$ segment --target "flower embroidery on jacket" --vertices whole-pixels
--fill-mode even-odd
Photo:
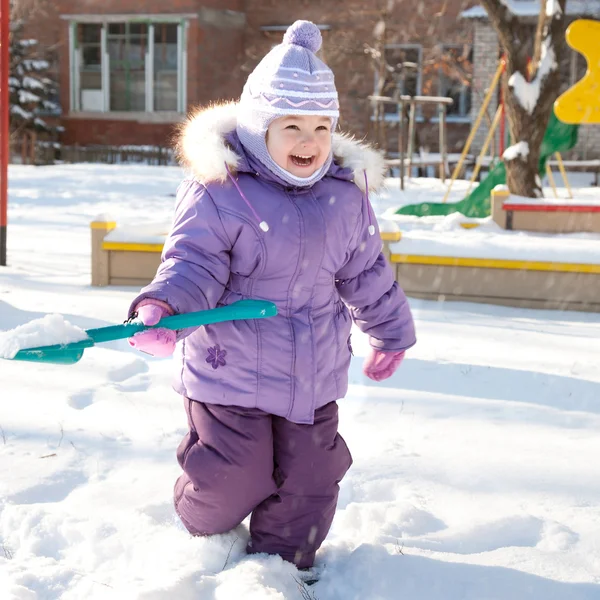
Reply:
[[[213,347],[208,348],[208,354],[206,360],[207,363],[211,364],[212,368],[216,369],[220,366],[225,366],[226,364],[225,358],[227,354],[226,350],[221,350],[218,344]]]

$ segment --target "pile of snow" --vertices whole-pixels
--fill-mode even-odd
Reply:
[[[529,154],[529,146],[528,142],[522,141],[508,147],[503,154],[503,159],[506,161],[510,161],[515,159],[519,157],[525,160]]]
[[[163,222],[159,223],[146,223],[130,224],[122,226],[117,225],[117,227],[111,231],[104,237],[104,241],[118,243],[156,244],[164,244],[170,227],[170,222]]]
[[[11,359],[17,354],[19,350],[59,344],[63,345],[73,342],[82,341],[88,337],[85,331],[73,325],[58,314],[50,314],[5,332],[0,332],[0,358]]]
[[[577,264],[600,265],[600,235],[588,233],[562,234],[546,234],[503,230],[489,218],[480,220],[480,226],[473,229],[465,229],[459,224],[464,221],[456,213],[445,217],[439,217],[427,228],[416,228],[402,232],[402,240],[389,245],[392,254],[509,260],[520,260]]]

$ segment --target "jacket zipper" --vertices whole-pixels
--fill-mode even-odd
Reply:
[[[295,202],[296,194],[292,191],[294,198],[291,197],[290,192],[286,192],[298,215],[300,230],[300,248],[298,261],[292,279],[288,293],[288,319],[290,319],[290,327],[292,335],[292,360],[293,376],[291,382],[291,390],[290,407],[288,413],[288,417],[292,414],[295,403],[296,381],[296,361],[297,357],[296,348],[296,339],[293,324],[291,320],[292,309],[291,306],[290,291],[294,289],[299,276],[299,272],[304,259],[305,250],[304,235],[304,226],[302,214]]]

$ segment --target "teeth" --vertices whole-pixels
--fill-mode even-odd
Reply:
[[[296,157],[304,159],[309,159],[313,157],[311,156],[295,155]]]

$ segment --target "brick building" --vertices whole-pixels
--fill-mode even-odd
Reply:
[[[323,57],[334,71],[341,104],[340,126],[346,131],[373,139],[373,109],[367,98],[376,89],[379,76],[374,61],[364,48],[375,45],[375,30],[388,0],[175,0],[167,4],[151,0],[56,0],[48,3],[46,18],[36,21],[32,36],[57,49],[57,69],[65,144],[167,145],[175,124],[180,122],[190,107],[239,96],[247,74],[272,46],[280,42],[287,25],[302,17],[318,24],[324,36]],[[455,101],[448,114],[448,150],[460,152],[496,65],[499,51],[496,36],[475,0],[397,0],[386,19],[385,54],[388,64],[402,67],[397,72],[385,75],[384,93],[391,94],[394,87],[407,94],[451,96]],[[437,115],[424,109],[417,114],[419,145],[437,152]],[[391,111],[386,116],[393,137],[397,116]],[[472,149],[477,150],[486,131],[483,127]],[[512,0],[516,5],[533,3]]]
[[[334,70],[342,108],[341,126],[359,136],[369,135],[372,122],[372,110],[366,96],[373,93],[377,79],[371,58],[365,52],[365,45],[374,45],[374,28],[381,18],[384,1],[370,2],[363,0],[295,0],[176,0],[166,5],[156,0],[56,0],[47,3],[45,16],[31,23],[31,36],[57,51],[56,73],[59,80],[65,144],[166,145],[173,129],[191,106],[238,97],[248,73],[273,44],[280,43],[285,27],[300,18],[312,20],[321,27],[324,39],[323,56]],[[456,130],[454,144],[460,143],[468,130],[470,104],[468,88],[446,76],[442,81],[436,72],[431,83],[431,56],[442,42],[463,50],[469,44],[471,24],[457,18],[466,3],[462,0],[416,2],[412,0],[398,0],[392,13],[387,17],[386,55],[389,60],[413,65],[399,83],[404,93],[456,93],[459,99],[449,127]],[[419,114],[420,134],[426,138],[427,127],[435,129],[436,123],[427,123],[427,116]],[[433,17],[443,6],[446,10],[437,19]],[[389,80],[385,93],[391,92]]]
[[[60,32],[59,72],[65,143],[124,145],[166,145],[174,124],[181,120],[190,104],[232,97],[239,92],[241,82],[239,63],[244,54],[245,17],[242,0],[175,0],[167,4],[154,0],[56,0],[54,4]]]

